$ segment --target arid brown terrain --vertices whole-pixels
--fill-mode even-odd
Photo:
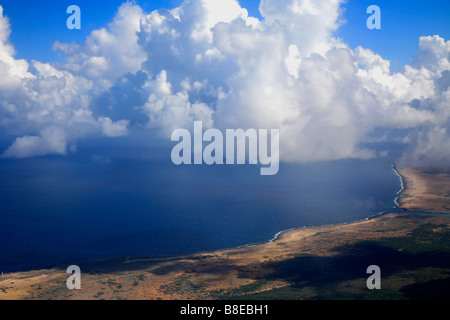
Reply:
[[[410,211],[421,211],[439,213],[446,213],[450,212],[450,172],[431,168],[426,168],[416,169],[408,168],[401,171],[405,186],[405,193],[403,197],[399,199],[399,204],[401,207]]]
[[[66,266],[58,266],[49,269],[5,274],[0,277],[0,299],[210,299],[429,299],[450,299],[450,216],[397,212],[382,215],[363,221],[339,225],[298,229],[283,232],[274,241],[240,248],[173,257],[118,257],[77,263],[82,270],[81,290],[69,290],[66,285]],[[401,207],[412,211],[450,213],[450,175],[448,171],[433,169],[406,169],[399,171],[406,183],[406,188],[399,202]],[[367,276],[366,270],[369,265],[377,265],[381,268],[382,280],[382,290],[369,290],[366,285]]]

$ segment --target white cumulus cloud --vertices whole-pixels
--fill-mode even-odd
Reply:
[[[9,42],[10,28],[8,20],[0,11],[0,125],[1,129],[18,137],[2,155],[12,157],[22,157],[54,153],[64,155],[77,140],[94,135],[113,137],[130,135],[130,127],[137,125],[158,130],[164,137],[169,137],[173,129],[190,128],[195,120],[203,120],[204,127],[280,129],[280,155],[282,161],[302,162],[374,157],[378,154],[363,143],[378,138],[370,136],[378,129],[405,129],[404,140],[409,146],[402,159],[406,163],[444,163],[449,160],[450,122],[450,42],[437,35],[425,35],[419,39],[419,50],[412,63],[393,73],[388,60],[366,48],[351,48],[342,40],[335,37],[334,33],[344,21],[342,0],[262,0],[259,7],[263,20],[253,17],[235,0],[185,0],[179,7],[146,13],[138,5],[128,2],[120,6],[114,19],[108,26],[92,32],[83,45],[55,43],[54,48],[64,53],[65,61],[59,64],[14,59],[14,49]],[[383,142],[389,140],[381,130]]]

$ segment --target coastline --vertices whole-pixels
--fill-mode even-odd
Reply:
[[[400,209],[400,206],[397,200],[402,197],[402,193],[405,191],[405,186],[404,177],[401,175],[396,166],[395,163],[392,163],[392,169],[396,175],[399,179],[401,186],[400,190],[397,193],[398,196],[393,199],[393,201],[395,204],[394,209]],[[366,218],[345,222],[333,224],[327,224],[315,226],[313,227],[319,227],[336,226],[350,224],[359,222],[363,221],[367,221],[392,212],[390,211],[382,211],[372,215]],[[291,228],[277,232],[273,238],[269,240],[270,243],[274,242],[282,233],[292,231],[292,230],[309,228],[312,226],[302,226],[304,227]],[[248,244],[238,247],[244,247],[253,244]]]
[[[448,215],[450,212],[428,212],[425,210],[413,211],[403,207],[398,201],[404,197],[408,196],[407,190],[407,183],[406,179],[398,168],[395,163],[392,163],[392,169],[397,177],[399,178],[400,184],[400,190],[395,194],[399,195],[392,200],[395,204],[394,209],[398,210],[387,211],[383,211],[372,215],[366,218],[346,222],[331,224],[327,224],[315,226],[309,226],[297,227],[291,228],[277,232],[272,239],[267,242],[245,244],[234,248],[237,249],[259,245],[266,243],[275,243],[279,237],[285,233],[312,228],[338,227],[376,219],[385,215],[400,213],[412,214],[414,215],[427,214]],[[229,248],[227,249],[220,249],[223,250],[232,250],[233,248]],[[410,168],[405,170],[411,170]]]
[[[280,231],[276,233],[274,237],[270,240],[269,239],[268,243],[274,243],[283,233],[292,231],[305,229],[312,228],[321,228],[330,227],[337,226],[335,227],[342,226],[343,226],[360,222],[372,220],[382,216],[390,213],[394,213],[395,212],[387,211],[383,211],[376,214],[374,214],[368,217],[357,220],[346,222],[331,224],[327,224],[315,226],[307,226],[295,228],[292,228]],[[257,243],[253,244],[249,244],[237,247],[237,248],[254,245],[259,244]]]
[[[341,219],[341,221],[321,224],[319,223],[307,225],[299,224],[283,229],[274,230],[265,236],[246,243],[241,241],[241,244],[218,246],[217,248],[211,249],[207,248],[195,251],[190,251],[178,253],[177,255],[199,254],[213,250],[224,250],[238,248],[267,243],[267,242],[271,243],[275,241],[282,233],[297,229],[303,229],[311,227],[323,227],[335,225],[344,225],[356,222],[373,219],[373,218],[391,211],[387,210],[388,211],[370,212],[365,212],[362,216],[351,218],[347,220]],[[42,268],[50,268],[53,266],[66,263],[66,261],[58,261],[45,264],[41,264],[33,269]],[[88,257],[89,258],[82,257],[81,260],[88,259],[92,260],[96,259],[116,257],[111,255],[111,256]],[[395,166],[394,162],[391,166],[395,173],[400,179],[401,186],[403,186],[402,178],[399,173],[395,170]],[[8,270],[8,273],[33,270],[31,268],[27,269],[21,270]],[[162,253],[161,256],[172,256],[172,254],[166,254]],[[396,202],[396,198],[391,201]],[[402,191],[401,190],[397,192],[397,194]],[[71,262],[70,259],[67,263]],[[272,232],[273,236],[270,236]],[[386,205],[387,209],[388,205]],[[78,259],[74,261],[80,260]]]
[[[341,260],[353,259],[360,260],[362,254],[368,255],[367,261],[368,265],[393,254],[385,249],[374,249],[369,246],[367,250],[353,249],[370,242],[376,243],[388,239],[404,239],[416,228],[424,224],[439,225],[450,219],[446,217],[426,216],[399,212],[381,214],[371,219],[347,224],[295,229],[281,233],[275,241],[238,248],[219,250],[189,255],[170,257],[116,257],[78,263],[82,271],[82,290],[68,290],[65,285],[68,276],[64,265],[49,269],[7,274],[0,278],[0,299],[16,300],[29,299],[86,300],[106,299],[157,300],[192,300],[228,299],[237,296],[270,294],[285,290],[289,292],[299,277],[306,275],[304,280],[298,280],[302,283],[312,281],[307,287],[315,284],[316,279],[321,283],[322,272],[329,269],[313,265],[322,260],[329,264],[332,272],[332,265],[339,265]],[[360,290],[367,289],[365,285],[364,270],[360,270],[363,278],[356,281],[361,285],[356,286],[355,280],[343,283],[334,283],[332,292],[339,287],[346,288],[351,285]],[[316,297],[307,292],[302,291],[305,299]],[[287,265],[288,275],[284,270]]]
[[[312,226],[303,226],[290,228],[279,231],[270,239],[267,241],[249,243],[230,248],[217,249],[220,250],[227,250],[243,248],[250,246],[263,244],[266,243],[272,243],[276,241],[279,236],[286,232],[289,232],[295,230],[299,230],[309,228],[318,228],[332,226],[337,226],[350,224],[359,222],[363,221],[367,221],[389,213],[398,212],[393,210],[391,211],[382,211],[371,215],[365,218],[349,221],[339,223],[327,224]],[[391,167],[394,172],[399,179],[401,185],[401,189],[396,193],[398,196],[393,199],[394,205],[395,203],[394,209],[400,209],[399,205],[397,200],[402,197],[401,193],[405,190],[404,189],[405,184],[404,179],[399,172],[394,162]],[[201,251],[192,254],[198,254],[204,252],[211,252],[209,251]]]
[[[405,259],[404,243],[415,244],[411,252],[415,252],[434,237],[432,249],[450,243],[450,220],[448,216],[429,215],[402,211],[382,212],[357,221],[322,226],[295,228],[278,232],[269,242],[244,245],[240,247],[169,257],[116,257],[80,262],[79,265],[83,273],[82,290],[69,291],[64,284],[68,276],[65,271],[66,266],[57,266],[47,269],[4,274],[0,278],[0,299],[16,300],[21,299],[133,299],[228,299],[235,296],[254,297],[273,297],[277,299],[285,294],[289,300],[294,292],[305,299],[346,297],[350,291],[353,296],[371,299],[371,293],[366,291],[364,274],[358,281],[352,279],[351,272],[358,272],[344,265],[342,271],[325,273],[326,284],[339,294],[335,297],[321,290],[325,269],[331,271],[343,261],[357,260],[349,266],[360,264],[363,257],[370,265],[393,255],[393,261],[411,260],[414,255]],[[396,174],[405,180],[402,184],[402,195],[408,197],[412,186],[408,181],[412,176],[431,190],[437,174],[446,176],[436,187],[440,191],[443,182],[450,189],[450,180],[445,173],[431,173],[422,170],[406,171],[400,170]],[[391,286],[396,297],[400,297],[403,291],[396,287],[400,282],[403,286],[414,284],[417,275],[408,271],[394,276]],[[450,270],[428,272],[422,276],[440,278],[450,272]],[[422,253],[416,264],[423,264],[434,260],[435,254],[428,259]],[[424,206],[440,198],[428,196],[420,202]],[[318,262],[330,264],[329,268],[322,266],[308,267]],[[426,238],[418,243],[412,234],[418,234]],[[348,280],[336,278],[336,274],[349,274]],[[448,234],[449,242],[443,240]],[[441,264],[450,266],[450,261]],[[449,201],[448,196],[441,201]],[[309,257],[315,257],[310,262]]]
[[[395,208],[399,208],[400,206],[399,202],[398,201],[402,196],[403,191],[404,193],[405,188],[405,184],[404,177],[401,175],[396,166],[394,162],[392,165],[392,169],[394,172],[398,177],[400,181],[401,187],[399,191],[397,193],[398,196],[394,198]]]

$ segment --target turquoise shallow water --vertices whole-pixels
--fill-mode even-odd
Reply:
[[[0,222],[0,271],[6,272],[31,269],[62,263],[72,263],[84,259],[120,255],[169,255],[240,246],[245,244],[268,241],[279,231],[298,227],[342,223],[363,219],[383,211],[391,210],[400,187],[400,181],[391,168],[390,158],[365,161],[351,160],[311,164],[282,164],[277,176],[260,176],[258,166],[175,166],[164,157],[152,157],[137,159],[124,157],[100,158],[82,154],[65,157],[49,157],[30,159],[0,161]]]

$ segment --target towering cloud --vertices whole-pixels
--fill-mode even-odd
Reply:
[[[399,72],[391,72],[389,61],[367,49],[360,47],[353,49],[332,35],[342,23],[342,0],[262,0],[260,6],[262,20],[249,16],[236,0],[186,0],[177,8],[146,13],[137,4],[125,3],[119,8],[116,16],[106,28],[93,31],[83,45],[55,43],[54,48],[65,53],[65,63],[54,64],[14,59],[14,50],[9,42],[10,24],[1,11],[0,24],[0,106],[2,130],[19,137],[2,155],[9,157],[23,157],[53,153],[65,154],[78,139],[94,135],[114,137],[130,134],[129,126],[138,125],[156,129],[168,139],[175,128],[190,127],[195,120],[201,120],[206,127],[231,128],[280,128],[280,156],[282,161],[303,162],[355,158],[365,159],[378,156],[376,152],[362,145],[368,136],[386,129],[406,129],[402,142],[409,144],[402,161],[417,164],[450,163],[450,98],[450,43],[437,35],[420,37],[419,50],[412,63]]]
[[[139,71],[142,63],[147,57],[146,53],[138,43],[137,33],[140,29],[140,18],[144,15],[140,7],[127,2],[120,7],[112,22],[105,28],[94,30],[86,40],[84,45],[70,44],[55,42],[52,49],[61,51],[65,54],[66,60],[66,64],[61,67],[74,73],[83,75],[89,78],[101,80],[107,84],[122,75],[128,72],[133,72]]]

